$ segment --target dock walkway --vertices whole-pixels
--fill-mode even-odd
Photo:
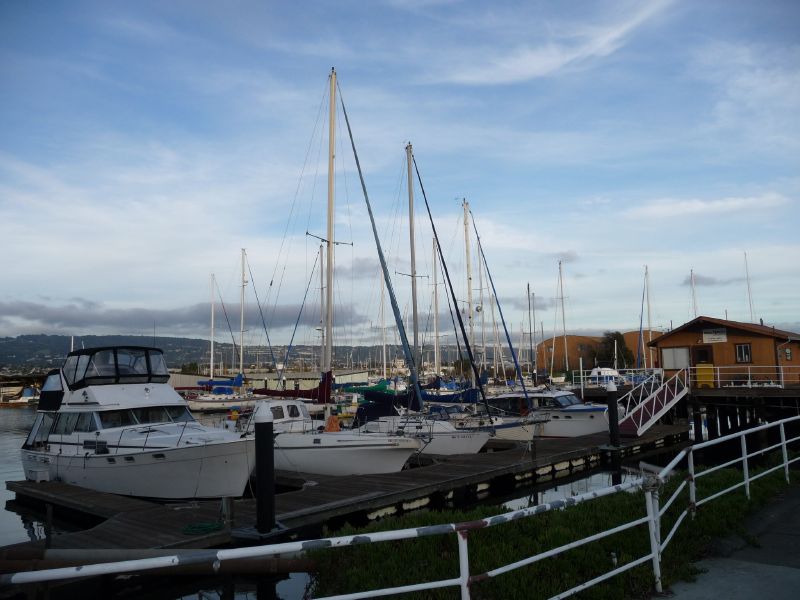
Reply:
[[[588,470],[600,465],[608,438],[607,433],[573,438],[537,440],[532,448],[520,446],[472,455],[437,457],[432,464],[385,475],[338,477],[284,473],[280,477],[306,481],[302,489],[276,495],[276,520],[289,529],[320,525],[334,518],[379,511],[388,513],[426,505],[437,495],[445,500],[461,493],[473,494],[479,489],[512,489],[517,483],[552,478]],[[18,501],[53,505],[58,513],[78,513],[104,519],[102,523],[85,531],[61,534],[52,538],[52,548],[208,548],[233,543],[231,528],[222,526],[221,501],[200,501],[176,504],[163,504],[92,491],[59,482],[7,482],[7,488],[16,493]],[[658,425],[639,438],[624,442],[623,454],[629,455],[688,442],[687,425]],[[233,502],[233,513],[236,527],[251,527],[255,523],[256,505],[254,499],[248,498]],[[5,547],[6,555],[44,548],[44,541]]]

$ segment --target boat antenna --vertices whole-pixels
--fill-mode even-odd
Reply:
[[[412,385],[412,391],[417,397],[421,410],[423,402],[423,397],[420,389],[415,358],[411,352],[402,318],[396,298],[380,241],[370,202],[353,137],[341,90],[338,85],[340,100],[355,161],[363,194],[365,201],[379,258],[391,304],[402,346],[406,362],[409,368]]]

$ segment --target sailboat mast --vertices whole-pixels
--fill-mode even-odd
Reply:
[[[325,321],[325,287],[324,278],[325,274],[324,261],[324,248],[322,242],[319,249],[320,275],[320,350],[320,357],[319,366],[320,372],[323,372],[323,367],[325,348],[326,344],[325,342],[326,338],[324,325]]]
[[[408,191],[409,219],[410,252],[412,296],[413,349],[412,353],[417,367],[421,365],[419,353],[418,332],[417,282],[415,253],[414,212],[413,178],[412,169],[413,161],[412,146],[410,141],[406,147]]]
[[[209,379],[213,382],[214,372],[214,354],[215,316],[215,276],[212,272],[210,279],[211,297],[211,321],[210,344],[210,370]]]
[[[325,313],[325,341],[322,372],[330,372],[332,368],[333,313],[334,300],[333,296],[334,256],[334,225],[335,173],[334,169],[335,147],[336,92],[336,71],[332,67],[330,76],[329,107],[329,144],[328,167],[328,185],[327,230],[326,241],[327,247],[326,280],[325,290],[326,294]]]
[[[747,257],[747,253],[744,251],[744,258],[746,277],[748,300],[750,316],[750,322],[753,323],[755,322],[754,311],[754,307],[752,299],[751,286]]]
[[[243,376],[244,372],[244,323],[245,301],[245,288],[247,284],[245,273],[245,264],[246,258],[245,249],[241,248],[241,272],[242,278],[240,300],[240,337],[239,360],[240,372]]]
[[[462,202],[464,217],[463,216],[464,223],[465,255],[467,282],[467,294],[468,316],[469,338],[470,345],[474,340],[474,325],[473,316],[472,293],[472,279],[470,251],[469,230],[468,226],[469,222],[469,204],[464,198]]]
[[[692,299],[693,316],[696,318],[698,315],[698,308],[696,295],[695,280],[693,269],[690,269],[690,279]]]
[[[529,369],[530,373],[534,373],[534,366],[536,362],[536,357],[534,353],[534,333],[535,329],[533,324],[534,322],[532,315],[532,301],[530,289],[530,285],[528,282],[527,287],[528,312],[529,330]],[[535,374],[533,380],[535,384]]]
[[[562,262],[559,260],[559,275],[560,291],[561,301],[562,323],[562,328],[564,344],[565,373],[569,373],[569,366],[567,344],[567,339],[565,319],[564,301],[563,280]]]
[[[434,365],[435,373],[438,377],[441,371],[441,363],[439,339],[439,319],[438,296],[438,270],[437,257],[436,240],[432,239],[433,255],[432,267],[433,271],[434,313],[433,319],[434,323]]]
[[[481,366],[482,370],[485,369],[486,344],[485,339],[485,323],[484,298],[483,294],[484,290],[483,277],[483,266],[481,261],[479,261],[478,266],[479,288],[480,323],[481,351]]]
[[[645,281],[646,291],[647,313],[648,343],[652,341],[651,305],[650,300],[650,285],[649,270],[647,265],[645,265]],[[655,367],[653,356],[654,349],[648,345],[649,365],[651,369]]]
[[[382,338],[382,378],[387,379],[387,365],[386,342],[385,310],[385,284],[382,276],[381,279],[381,289],[380,310],[380,314]]]

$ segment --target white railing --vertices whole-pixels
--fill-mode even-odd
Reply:
[[[620,427],[624,428],[624,422],[628,421],[634,425],[637,436],[641,434],[661,417],[670,407],[688,392],[687,371],[683,369],[674,374],[666,381],[662,383],[661,377],[654,375],[638,386],[623,396],[620,400],[625,409],[624,415],[620,420]]]
[[[782,468],[787,484],[789,480],[789,466],[800,458],[789,458],[788,445],[800,441],[800,436],[787,440],[785,426],[789,423],[800,423],[800,415],[698,444],[683,450],[659,473],[577,496],[476,521],[260,546],[199,552],[189,555],[178,555],[0,575],[0,585],[18,585],[112,574],[132,573],[180,565],[197,564],[212,564],[217,570],[222,561],[247,558],[291,555],[317,549],[332,549],[359,544],[393,541],[439,535],[453,534],[457,536],[459,552],[459,574],[453,578],[329,597],[325,600],[352,600],[449,587],[459,587],[462,598],[469,598],[471,584],[502,575],[584,545],[638,526],[647,525],[650,552],[558,594],[552,598],[565,598],[624,572],[650,562],[652,566],[656,591],[661,592],[661,556],[688,515],[693,518],[697,507],[741,487],[749,499],[751,482]],[[583,502],[638,488],[644,489],[646,515],[615,527],[477,575],[470,575],[468,555],[468,540],[471,531],[502,525],[550,511],[563,509]],[[715,471],[742,463],[743,481],[703,498],[697,498],[696,480]],[[739,438],[742,456],[701,471],[696,469],[694,461],[696,451]],[[779,427],[780,443],[748,453],[746,438],[749,434]],[[659,498],[659,489],[685,459],[689,473],[662,507]],[[749,471],[749,459],[764,455],[779,449],[781,453],[781,463],[752,476]],[[666,536],[662,536],[662,518],[686,489],[688,500]]]
[[[711,387],[716,388],[741,387],[764,388],[782,388],[788,386],[800,386],[800,366],[774,365],[743,365],[729,366],[698,365],[689,368],[691,388]]]

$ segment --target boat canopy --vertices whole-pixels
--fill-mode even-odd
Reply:
[[[70,389],[74,390],[93,385],[102,385],[128,383],[166,383],[169,379],[169,373],[161,350],[155,348],[127,346],[123,347],[109,347],[82,349],[69,353],[62,368],[63,375]]]

